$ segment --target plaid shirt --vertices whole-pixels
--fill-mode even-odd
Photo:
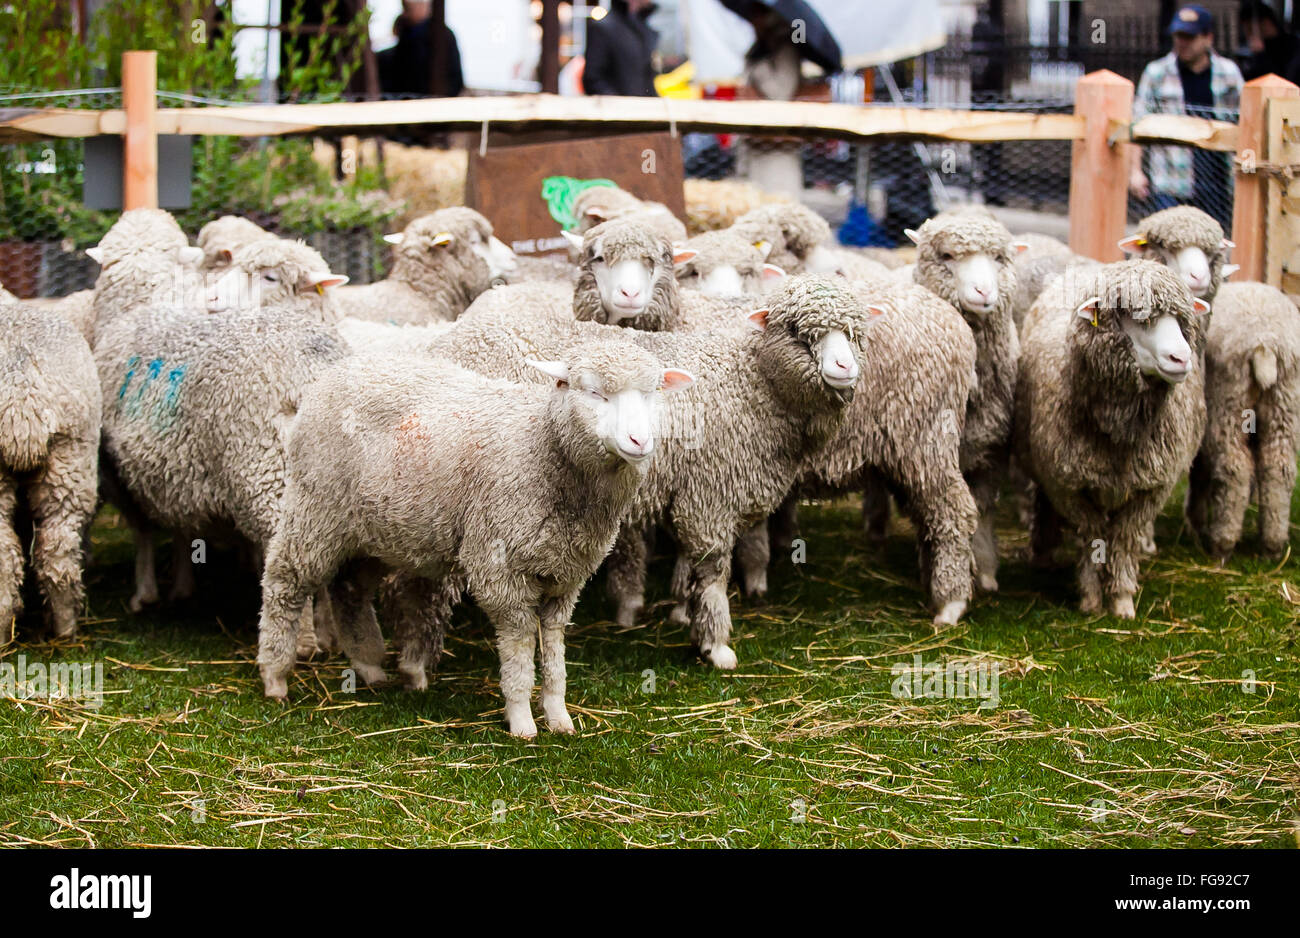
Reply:
[[[1185,114],[1222,120],[1236,120],[1243,80],[1239,68],[1234,62],[1211,52],[1211,90],[1214,102],[1213,109],[1198,107],[1189,112],[1185,104],[1176,55],[1171,53],[1146,65],[1140,80],[1133,104],[1133,121],[1151,114]],[[1189,147],[1167,146],[1148,147],[1149,163],[1148,176],[1152,192],[1168,194],[1178,198],[1192,198],[1194,189],[1193,150]]]

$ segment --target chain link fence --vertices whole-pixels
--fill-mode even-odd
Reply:
[[[1014,141],[974,144],[913,142],[889,139],[871,143],[695,133],[681,137],[687,179],[750,181],[763,190],[779,185],[825,216],[844,243],[888,247],[908,245],[904,231],[949,206],[973,203],[988,205],[1015,232],[1034,231],[1066,237],[1071,157],[1069,141]],[[361,284],[384,276],[389,253],[381,237],[416,214],[463,201],[466,152],[447,145],[448,139],[409,128],[389,140],[328,141],[305,136],[256,138],[202,136],[191,138],[192,184],[189,206],[170,208],[192,238],[204,223],[223,214],[241,214],[279,235],[302,238],[322,253],[332,269]],[[99,268],[83,251],[96,243],[119,213],[87,209],[84,204],[85,144],[79,139],[0,145],[0,283],[19,297],[58,297],[93,286]],[[1180,151],[1194,181],[1182,191],[1161,191],[1154,173],[1147,198],[1129,197],[1130,222],[1172,203],[1196,204],[1230,228],[1232,209],[1231,155],[1167,146],[1163,160]],[[0,108],[43,107],[119,108],[119,90],[102,88],[55,94],[0,90]],[[980,98],[957,106],[974,109],[1069,113],[1073,103],[1066,97],[1001,99]],[[159,93],[159,107],[226,104],[218,98]],[[922,107],[938,105],[919,100],[906,88],[902,103]],[[1149,165],[1157,148],[1149,148],[1145,159]]]

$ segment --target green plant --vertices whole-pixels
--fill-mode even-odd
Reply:
[[[402,205],[380,190],[360,190],[353,186],[335,186],[332,190],[298,189],[274,198],[273,205],[278,212],[282,229],[302,235],[325,231],[344,231],[363,228],[379,229],[400,211]]]

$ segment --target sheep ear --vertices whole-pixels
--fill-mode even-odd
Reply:
[[[299,284],[300,291],[304,291],[314,289],[318,294],[323,295],[326,289],[346,284],[350,280],[347,276],[326,272],[327,273],[307,274]]]
[[[92,260],[101,265],[104,263],[103,256],[103,249],[98,246],[93,246],[86,249],[85,252]]]
[[[698,255],[698,251],[683,247],[674,247],[673,262],[675,266],[687,263],[693,259]]]
[[[573,248],[578,249],[582,248],[584,241],[583,236],[577,233],[567,230],[562,230],[561,233]]]
[[[764,263],[761,277],[764,283],[770,283],[782,280],[786,277],[786,273],[784,269],[776,265]]]
[[[904,234],[915,244],[920,244],[920,235],[916,230],[908,228],[910,229],[904,229]]]
[[[767,325],[767,321],[770,311],[767,307],[748,313],[746,318],[751,327],[757,331],[764,331]]]
[[[229,249],[220,249],[217,253],[217,258],[224,264],[228,264],[232,262],[233,258],[233,252]]]
[[[887,310],[882,306],[874,304],[866,304],[864,308],[872,321],[879,317],[886,314]]]
[[[189,266],[194,266],[200,264],[204,257],[202,249],[191,246],[184,246],[177,249],[177,261],[182,264]]]
[[[390,233],[383,236],[384,241],[392,245],[400,245],[404,239],[404,233],[400,232],[395,233]]]
[[[682,369],[668,368],[661,375],[660,390],[669,391],[683,390],[694,384],[695,380],[694,376]]]
[[[431,246],[437,248],[444,247],[452,243],[454,237],[451,233],[443,231],[434,235],[431,241]]]
[[[1193,298],[1192,305],[1195,314],[1199,316],[1207,314],[1211,311],[1211,304],[1200,298]]]
[[[765,239],[761,239],[753,243],[754,247],[759,250],[764,260],[765,260],[770,256],[773,246],[770,242]]]
[[[1141,253],[1146,246],[1147,240],[1137,235],[1133,235],[1122,239],[1116,243],[1119,249],[1127,255]]]
[[[530,359],[524,359],[526,364],[555,379],[558,387],[568,387],[569,370],[567,365],[559,361],[546,361]]]
[[[1221,242],[1221,249],[1227,250],[1234,249],[1236,246],[1235,242],[1225,237]]]
[[[1083,319],[1087,320],[1095,326],[1098,324],[1097,315],[1098,309],[1101,299],[1099,296],[1094,296],[1087,299],[1076,308],[1076,315]]]
[[[1009,245],[1015,254],[1022,254],[1029,250],[1030,246],[1027,241],[1014,241]]]
[[[583,212],[587,217],[602,222],[608,219],[608,213],[603,209],[596,207],[590,207]]]
[[[1221,275],[1223,279],[1228,279],[1240,269],[1240,265],[1234,264],[1224,264]]]

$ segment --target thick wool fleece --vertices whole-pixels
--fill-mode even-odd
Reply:
[[[1220,224],[1203,210],[1190,206],[1175,206],[1149,215],[1138,224],[1135,234],[1153,246],[1176,252],[1188,247],[1199,247],[1210,262],[1211,285],[1203,298],[1212,305],[1222,282],[1222,269],[1227,259],[1227,252],[1223,244],[1224,233]]]
[[[572,300],[573,315],[579,320],[608,323],[608,314],[603,305],[592,266],[599,256],[609,268],[627,260],[640,260],[651,272],[651,296],[645,312],[619,324],[650,331],[667,331],[680,326],[678,285],[673,264],[674,247],[668,238],[637,220],[620,219],[594,226],[585,233],[579,263],[579,273]]]
[[[12,640],[15,617],[21,612],[25,557],[19,533],[14,529],[15,513],[21,490],[35,523],[31,551],[33,569],[46,603],[46,618],[56,637],[72,637],[83,602],[82,540],[96,509],[98,451],[101,416],[101,395],[89,346],[71,324],[57,315],[18,303],[0,303],[0,646]]]
[[[662,203],[644,201],[618,187],[590,187],[578,195],[574,204],[574,214],[579,219],[578,232],[582,233],[599,224],[617,219],[635,222],[654,231],[658,235],[674,243],[686,241],[687,235],[686,226]],[[595,214],[589,214],[589,210],[594,210]]]
[[[606,452],[586,388],[590,381],[611,394],[627,388],[654,393],[664,369],[652,356],[626,342],[605,341],[566,353],[571,380],[549,388],[488,379],[442,362],[419,358],[353,357],[325,376],[307,393],[289,449],[289,478],[280,525],[267,553],[259,657],[268,696],[285,696],[285,676],[294,659],[294,628],[306,599],[350,559],[371,558],[412,578],[428,578],[442,591],[446,583],[464,584],[495,626],[501,658],[501,684],[512,733],[536,735],[530,705],[536,639],[540,632],[544,711],[552,731],[574,732],[565,707],[564,633],[580,590],[606,555],[646,469]],[[408,647],[404,670],[413,666]]]
[[[1013,318],[1015,326],[1020,332],[1020,338],[1024,339],[1028,311],[1049,283],[1057,277],[1065,274],[1091,276],[1091,272],[1100,266],[1099,262],[1070,252],[1036,251],[1032,249],[1017,255],[1012,262],[1016,278],[1016,291],[1013,303]]]
[[[1058,280],[1041,295],[1032,313],[1038,319],[1027,333],[1016,397],[1016,452],[1019,463],[1038,485],[1030,543],[1038,560],[1045,560],[1058,539],[1059,517],[1076,529],[1081,546],[1078,574],[1082,611],[1099,612],[1104,600],[1111,613],[1132,618],[1142,537],[1194,455],[1206,424],[1203,373],[1197,365],[1183,382],[1175,385],[1141,374],[1120,319],[1126,315],[1138,322],[1163,313],[1173,314],[1189,342],[1195,327],[1191,296],[1176,274],[1162,266],[1141,261],[1105,265],[1090,279]],[[1078,306],[1091,296],[1100,296],[1095,325],[1075,313]]]
[[[62,297],[52,298],[38,298],[26,301],[32,307],[53,312],[70,322],[89,344],[93,344],[95,319],[94,306],[94,298],[95,292],[93,288],[72,293]]]
[[[123,213],[97,245],[101,256],[101,270],[95,284],[93,302],[95,331],[106,318],[115,317],[145,306],[166,306],[177,309],[193,306],[201,300],[201,281],[195,261],[186,256],[191,252],[186,235],[168,212],[152,209],[133,209]]]
[[[394,262],[387,279],[376,283],[338,288],[336,298],[340,316],[403,325],[419,325],[441,320],[454,320],[481,294],[493,284],[489,265],[470,246],[477,243],[487,243],[493,234],[492,226],[480,213],[465,207],[444,208],[416,219],[406,225],[401,243],[394,248]],[[440,245],[434,241],[442,233],[452,234],[452,242]]]
[[[104,449],[117,477],[149,524],[188,531],[235,530],[258,548],[265,546],[273,531],[284,477],[284,440],[297,409],[301,389],[346,352],[333,329],[288,310],[261,310],[218,313],[146,309],[111,321],[100,330],[94,354],[104,397]]]
[[[1296,456],[1300,443],[1300,312],[1285,294],[1263,283],[1224,283],[1217,294],[1205,352],[1207,411],[1207,427],[1189,482],[1187,513],[1192,526],[1215,557],[1226,558],[1240,539],[1253,484],[1258,498],[1260,543],[1267,553],[1280,554],[1289,542],[1290,506],[1296,475]]]
[[[621,604],[639,602],[644,586],[635,579],[644,568],[634,555],[644,548],[643,530],[651,521],[666,524],[690,565],[690,616],[693,642],[715,663],[734,667],[726,591],[733,547],[739,535],[772,512],[787,493],[804,458],[824,445],[837,431],[852,393],[834,390],[823,382],[812,348],[828,330],[842,330],[860,345],[869,326],[867,313],[851,292],[822,278],[795,277],[768,296],[767,329],[735,335],[643,332],[585,322],[566,322],[542,315],[484,317],[459,321],[448,335],[431,345],[429,351],[483,373],[517,380],[530,379],[523,358],[557,358],[577,340],[626,336],[670,366],[688,369],[696,378],[695,386],[666,400],[669,432],[629,513],[618,546],[626,561],[610,571],[610,589]]]
[[[830,242],[831,234],[828,223],[818,214],[798,203],[764,205],[745,213],[727,230],[753,244],[765,241],[770,245],[767,261],[781,267],[789,274],[802,272],[807,255],[816,247]]]
[[[945,212],[926,221],[919,230],[915,281],[955,307],[961,313],[974,336],[977,353],[975,383],[971,388],[962,437],[962,469],[981,516],[975,544],[975,556],[981,588],[996,591],[997,556],[992,514],[1008,464],[1017,370],[1020,348],[1011,310],[1016,297],[1016,276],[1012,262],[1013,253],[1011,232],[984,211]],[[969,312],[961,306],[958,295],[959,285],[951,262],[978,253],[988,254],[998,267],[998,302],[990,312]]]
[[[572,285],[577,279],[578,269],[566,256],[558,254],[534,256],[523,255],[517,258],[517,271],[506,278],[508,284],[551,282]]]
[[[277,236],[267,231],[248,219],[227,214],[205,224],[197,235],[196,244],[204,253],[201,267],[205,270],[219,270],[229,266],[235,252],[246,245],[258,240],[274,240]]]

